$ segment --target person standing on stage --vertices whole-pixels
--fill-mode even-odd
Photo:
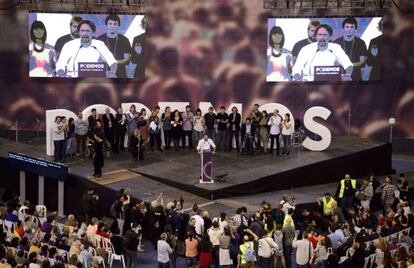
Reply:
[[[259,110],[259,104],[255,103],[257,104],[254,104],[253,109],[250,115],[250,119],[253,126],[254,126],[255,130],[259,130],[260,128],[260,122],[262,117],[262,113]],[[258,150],[262,149],[261,148],[261,141],[259,133],[259,131],[255,131],[253,135],[253,143],[257,144],[256,145],[255,148]]]
[[[174,110],[171,122],[172,127],[171,132],[171,134],[173,141],[175,151],[179,151],[180,143],[180,141],[183,135],[183,121],[180,113],[178,110]]]
[[[97,120],[95,129],[93,133],[93,142],[94,150],[95,152],[93,161],[94,169],[94,174],[93,176],[97,177],[101,177],[102,175],[102,168],[104,165],[103,144],[105,138],[104,133],[101,126],[101,123],[98,121]]]
[[[209,107],[208,111],[209,112],[204,115],[204,119],[206,128],[206,132],[210,138],[214,140],[215,138],[215,129],[216,115],[214,112],[214,111],[213,107]]]
[[[134,130],[134,134],[131,136],[130,141],[130,150],[132,155],[135,160],[139,160],[141,161],[144,159],[143,154],[143,140],[141,136],[141,130],[137,128],[137,129]]]
[[[192,133],[194,118],[193,112],[191,110],[191,106],[189,105],[186,106],[186,111],[182,113],[183,125],[183,129],[182,148],[186,147],[185,146],[185,140],[187,136],[188,138],[188,144],[190,149],[193,149],[193,144]]]
[[[279,110],[275,109],[274,113],[273,114],[270,118],[268,122],[268,124],[270,127],[270,132],[269,130],[270,136],[270,146],[269,153],[272,154],[273,152],[274,146],[274,142],[276,139],[276,152],[279,157],[280,153],[280,139],[279,141],[280,134],[282,127],[282,118],[279,113]]]
[[[223,106],[220,107],[220,112],[218,113],[216,117],[217,127],[217,131],[218,135],[217,140],[217,145],[219,149],[224,151],[226,148],[227,133],[228,115],[225,111],[225,107]]]
[[[102,117],[104,132],[105,136],[107,140],[110,144],[113,151],[115,151],[114,134],[115,125],[116,123],[114,115],[109,111],[111,110],[107,107],[106,109],[105,107],[105,113]]]
[[[215,153],[216,147],[216,146],[213,140],[210,138],[209,137],[207,133],[206,133],[202,136],[204,137],[200,140],[199,141],[197,146],[197,150],[199,154],[203,152],[205,150],[211,150],[212,148],[212,153]]]
[[[76,156],[79,156],[82,149],[82,154],[84,154],[86,149],[86,142],[88,131],[88,121],[83,119],[83,115],[82,112],[78,112],[78,117],[75,121],[75,126],[76,146]]]
[[[229,120],[228,118],[229,125],[228,129],[229,133],[228,142],[228,151],[231,151],[233,147],[233,136],[234,136],[236,144],[236,148],[238,152],[240,149],[239,140],[240,130],[241,116],[238,112],[237,107],[232,107],[232,112],[229,116]]]
[[[195,116],[194,115],[193,127],[195,134],[195,139],[197,142],[203,138],[204,131],[205,125],[205,121],[201,111],[199,108],[197,108]]]
[[[139,115],[137,111],[136,112],[136,107],[133,103],[130,107],[129,111],[126,115],[127,121],[128,139],[133,135],[134,131],[137,127],[137,119]]]
[[[116,78],[127,78],[126,66],[130,61],[131,51],[131,47],[128,38],[118,32],[119,28],[121,25],[121,21],[119,16],[115,14],[111,14],[106,17],[105,22],[106,27],[107,25],[107,32],[96,39],[103,41],[117,61],[118,67],[116,73]]]
[[[124,144],[125,135],[127,131],[127,121],[126,116],[123,112],[123,110],[120,106],[117,110],[117,113],[115,117],[115,145],[114,152],[116,153],[120,151],[118,150],[125,151]]]
[[[346,18],[342,24],[343,33],[343,37],[338,38],[333,42],[339,44],[348,56],[351,61],[353,65],[353,69],[351,77],[352,77],[352,81],[360,81],[362,78],[361,68],[365,66],[368,57],[368,53],[365,42],[361,39],[355,36],[358,25],[358,21],[354,18]]]
[[[316,42],[316,29],[320,24],[320,22],[318,21],[310,21],[307,28],[308,38],[306,38],[297,42],[294,46],[292,50],[293,63],[295,63],[296,59],[297,58],[300,51],[303,47],[309,44]]]
[[[158,116],[158,113],[154,110],[149,118],[149,125],[150,145],[151,151],[155,150],[154,149],[155,143],[156,145],[157,150],[162,151],[163,151],[161,147],[161,134],[160,125],[159,127],[160,120]]]
[[[163,132],[164,136],[165,149],[168,150],[170,149],[171,141],[171,129],[172,131],[171,116],[172,118],[170,107],[166,106],[165,111],[162,115],[161,119],[162,119]]]
[[[93,135],[97,122],[98,120],[99,122],[99,118],[97,114],[97,111],[94,107],[91,111],[91,114],[88,118],[88,132],[89,136]]]
[[[54,151],[54,160],[55,162],[59,162],[64,160],[64,149],[65,143],[64,126],[62,122],[62,118],[60,116],[56,116],[53,129],[53,133]]]
[[[284,119],[282,123],[282,132],[283,143],[284,147],[282,153],[283,154],[289,155],[290,154],[291,142],[291,137],[293,133],[293,126],[290,118],[290,114],[288,113],[286,113]]]

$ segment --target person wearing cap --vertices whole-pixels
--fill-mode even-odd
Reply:
[[[332,205],[334,201],[335,203],[334,197],[333,199],[331,195],[328,191],[327,193],[325,193],[324,197],[320,198],[319,197],[316,201],[318,205],[318,206],[322,206],[323,214],[326,217],[330,217],[332,214]]]
[[[256,257],[255,257],[253,262],[247,262],[245,258],[246,251],[250,248],[254,248],[254,242],[258,242],[258,237],[254,232],[249,229],[244,229],[245,233],[243,236],[243,242],[244,243],[239,246],[238,262],[238,267],[243,268],[253,268],[255,267]],[[254,237],[253,238],[253,241],[251,241],[250,236]]]

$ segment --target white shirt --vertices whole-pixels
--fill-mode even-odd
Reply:
[[[292,206],[289,202],[282,200],[281,200],[280,204],[282,204],[282,206],[283,206],[281,210],[286,214],[288,214],[288,211],[291,207],[294,211],[295,210],[295,206]]]
[[[87,120],[85,120],[77,118],[75,121],[75,133],[81,135],[86,135],[88,131],[89,124]]]
[[[277,245],[273,240],[273,239],[269,237],[265,237],[258,240],[258,256],[265,258],[269,258],[272,254],[274,252],[278,250],[278,246]]]
[[[294,78],[296,74],[302,75],[308,81],[313,81],[314,79],[313,75],[315,66],[336,66],[341,65],[345,70],[353,65],[348,56],[344,51],[339,44],[333,43],[328,43],[328,47],[323,51],[319,51],[317,42],[306,45],[306,46],[301,49],[296,60],[295,64],[292,69],[292,75]]]
[[[209,138],[206,142],[204,139],[201,139],[198,143],[197,150],[200,151],[209,150],[211,149],[210,146],[214,148],[216,148],[216,147],[212,139]]]
[[[290,123],[290,127],[288,128],[286,128],[285,124],[282,123],[282,135],[289,135],[293,134],[293,128],[294,128],[291,120],[288,124],[287,122],[288,126]]]
[[[195,230],[198,235],[201,235],[202,233],[202,229],[204,225],[204,221],[202,217],[199,215],[195,215],[191,217],[195,219]]]
[[[172,250],[170,246],[166,241],[162,240],[158,240],[157,245],[157,250],[158,254],[157,257],[157,261],[165,264],[165,263],[169,262],[169,254],[172,254]]]
[[[270,127],[270,135],[276,135],[280,134],[280,130],[281,118],[279,115],[274,115],[269,119],[268,124]]]
[[[78,63],[85,62],[106,62],[110,66],[117,62],[110,50],[106,47],[105,43],[99,40],[93,39],[89,47],[85,47],[81,46],[81,39],[75,39],[66,43],[63,47],[58,60],[56,64],[56,68],[57,72],[60,70],[66,71],[66,75],[69,77],[78,77]]]
[[[65,139],[64,132],[65,131],[60,131],[64,128],[63,123],[55,123],[53,127],[53,140],[56,141],[60,141]]]
[[[220,244],[219,239],[219,238],[223,233],[223,232],[220,228],[216,228],[212,227],[207,230],[208,236],[209,234],[210,242],[211,242],[213,246],[218,246]]]
[[[311,242],[306,239],[298,240],[297,241],[296,236],[292,244],[293,248],[297,248],[296,255],[296,260],[297,264],[301,265],[305,265],[309,262],[310,258],[309,254],[312,252],[313,252],[313,246]]]

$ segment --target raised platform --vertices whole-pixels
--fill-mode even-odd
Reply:
[[[365,176],[372,170],[376,175],[393,173],[391,160],[392,146],[384,143],[352,137],[343,137],[334,139],[330,147],[325,152],[313,152],[307,151],[295,152],[289,156],[282,156],[257,154],[253,155],[241,155],[237,153],[219,152],[213,156],[213,177],[227,174],[224,182],[217,181],[213,184],[199,184],[200,164],[198,155],[187,150],[183,150],[179,152],[169,151],[162,153],[149,153],[143,165],[130,169],[139,174],[169,185],[209,199],[214,199],[238,195],[242,195],[321,184],[337,181],[343,177],[349,171],[352,177],[360,177]]]

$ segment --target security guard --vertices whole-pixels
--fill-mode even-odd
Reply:
[[[337,197],[342,200],[341,201],[341,206],[343,210],[344,214],[347,219],[350,219],[349,209],[353,207],[356,190],[357,187],[356,180],[351,178],[349,174],[345,174],[345,178],[341,180],[338,189],[338,193]]]

